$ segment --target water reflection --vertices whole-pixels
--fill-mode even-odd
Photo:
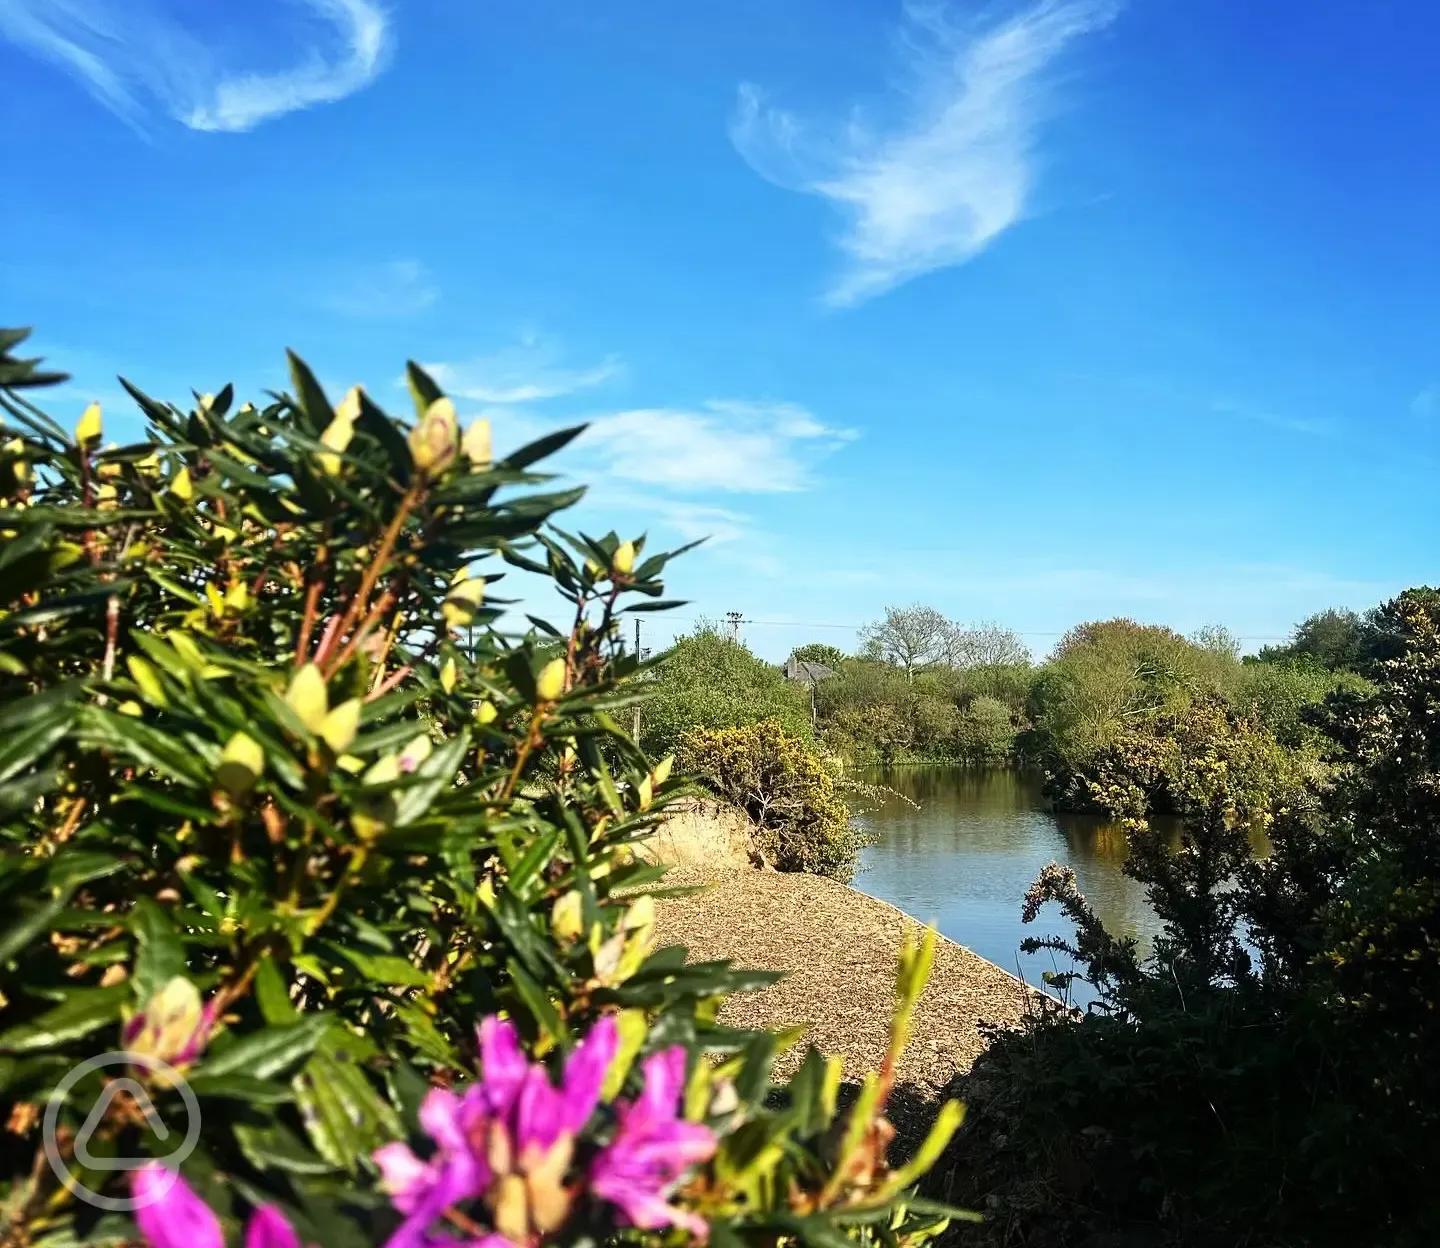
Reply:
[[[1074,867],[1081,889],[1111,933],[1134,936],[1146,949],[1157,925],[1139,885],[1121,873],[1127,847],[1123,828],[1095,817],[1051,813],[1035,780],[1011,772],[916,766],[875,773],[866,778],[893,789],[911,801],[889,798],[862,818],[878,837],[864,852],[854,886],[925,921],[934,920],[945,935],[1037,984],[1043,971],[1070,969],[1051,954],[1022,955],[1017,946],[1026,936],[1071,935],[1069,925],[1051,906],[1030,926],[1020,922],[1025,891],[1043,866],[1054,859]]]

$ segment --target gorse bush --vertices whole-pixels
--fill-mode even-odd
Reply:
[[[724,996],[774,979],[653,946],[655,870],[632,858],[680,784],[616,723],[636,695],[636,659],[615,642],[622,614],[661,605],[667,554],[547,527],[580,491],[547,492],[535,467],[579,432],[564,430],[494,462],[484,421],[460,431],[453,406],[418,367],[408,369],[417,418],[407,429],[355,389],[333,405],[301,360],[291,358],[293,393],[255,409],[224,388],[183,411],[128,387],[148,423],[143,443],[107,446],[96,406],[67,434],[27,397],[50,377],[8,353],[25,335],[0,335],[0,1002],[0,1080],[12,1112],[0,1144],[5,1242],[42,1248],[146,1240],[155,1248],[215,1248],[240,1232],[254,1248],[578,1244],[709,1239],[718,1244],[917,1242],[944,1225],[947,1211],[906,1194],[956,1125],[950,1106],[916,1161],[894,1170],[884,1160],[893,1056],[848,1112],[837,1111],[840,1066],[812,1051],[787,1086],[770,1087],[777,1037],[716,1023]],[[494,589],[508,566],[558,590],[568,619],[509,636]],[[163,1123],[183,1121],[182,1092],[198,1104],[198,1141],[187,1157],[124,1174],[111,1159],[175,1155],[130,1088],[138,1081]],[[932,945],[903,954],[893,1046],[903,1044]],[[118,1048],[125,1070],[70,1071]]]
[[[788,734],[778,722],[767,721],[742,727],[716,730],[696,729],[682,737],[677,756],[681,769],[715,794],[746,813],[754,823],[758,849],[769,863],[781,871],[809,872],[848,881],[865,838],[851,823],[850,811],[839,790],[835,766],[818,755],[810,743]]]

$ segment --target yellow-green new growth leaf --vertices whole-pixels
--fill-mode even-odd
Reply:
[[[627,1075],[648,1033],[649,1025],[644,1011],[637,1008],[624,1009],[615,1016],[618,1041],[616,1055],[607,1071],[602,1091],[602,1099],[607,1102],[611,1101],[621,1093]]]
[[[128,670],[145,700],[153,705],[163,707],[168,706],[168,698],[157,670],[149,661],[137,655],[130,655],[126,660]]]
[[[216,773],[216,782],[234,797],[241,797],[250,791],[264,770],[265,758],[262,747],[245,733],[237,732],[231,738],[222,751],[220,763]]]
[[[934,1166],[955,1133],[962,1124],[965,1116],[965,1105],[957,1100],[948,1100],[942,1106],[925,1140],[910,1160],[900,1169],[893,1173],[882,1191],[882,1195],[891,1195],[915,1183]]]
[[[98,441],[102,435],[102,414],[100,404],[92,402],[85,409],[75,428],[75,441],[82,447]]]
[[[318,666],[309,662],[297,670],[290,683],[284,700],[310,732],[318,733],[321,729],[329,710],[325,680]]]
[[[326,714],[319,728],[319,735],[336,755],[341,755],[354,740],[357,735],[363,702],[357,698],[345,701]]]

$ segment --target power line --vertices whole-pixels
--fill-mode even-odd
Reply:
[[[874,621],[861,624],[809,621],[751,619],[732,612],[726,614],[725,621],[728,625],[740,624],[764,627],[789,627],[813,629],[837,629],[857,632]],[[1021,637],[1062,637],[1066,635],[1066,631],[1011,629]],[[1290,640],[1288,636],[1234,635],[1236,640],[1250,642],[1282,642]],[[689,617],[669,616],[664,618],[672,622],[695,623],[708,621],[710,617]]]

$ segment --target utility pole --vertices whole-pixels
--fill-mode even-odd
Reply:
[[[643,652],[641,646],[641,620],[637,615],[634,619],[635,647],[635,655],[638,662],[643,660]],[[641,727],[640,707],[638,702],[633,709],[632,722],[632,738],[638,743]]]
[[[731,611],[726,613],[726,618],[729,628],[729,640],[733,642],[738,642],[739,638],[739,630],[740,626],[743,621],[743,613],[736,611]]]

